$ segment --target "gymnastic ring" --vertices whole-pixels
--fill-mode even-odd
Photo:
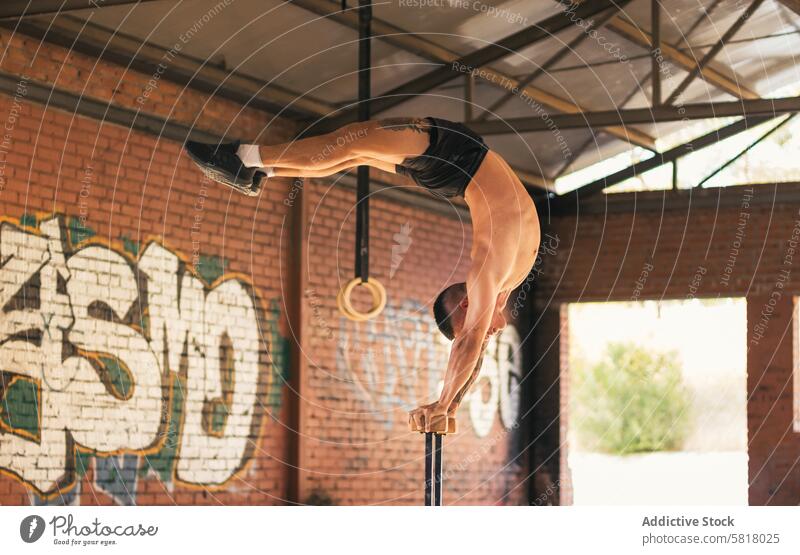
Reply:
[[[368,278],[367,282],[363,282],[359,276],[349,281],[339,292],[337,296],[337,305],[340,311],[344,316],[353,321],[360,322],[373,318],[382,312],[385,307],[387,300],[386,290],[378,280],[374,278]],[[362,313],[356,310],[352,305],[350,298],[353,291],[357,285],[364,285],[369,291],[372,296],[372,307],[366,312]]]

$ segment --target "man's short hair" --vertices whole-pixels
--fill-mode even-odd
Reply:
[[[434,302],[433,311],[435,320],[440,331],[450,340],[454,340],[454,332],[452,318],[458,305],[466,294],[466,284],[462,282],[452,284],[441,291]]]

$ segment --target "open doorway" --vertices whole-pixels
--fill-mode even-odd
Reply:
[[[567,431],[568,461],[574,505],[617,504],[682,504],[747,505],[748,495],[746,397],[746,304],[743,298],[630,302],[578,303],[569,304],[569,367],[566,371],[569,414]]]

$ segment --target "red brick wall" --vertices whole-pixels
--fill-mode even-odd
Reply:
[[[340,316],[335,306],[336,293],[353,275],[354,192],[334,188],[330,182],[316,182],[307,189],[308,282],[305,288],[307,341],[304,356],[302,493],[330,497],[335,503],[422,503],[423,436],[406,432],[408,410],[433,399],[446,366],[449,343],[437,332],[429,311],[437,292],[447,285],[465,278],[469,260],[469,227],[458,221],[375,198],[371,203],[370,273],[386,285],[389,297],[386,311],[372,322],[356,324]],[[514,422],[518,400],[518,381],[506,382],[511,366],[505,362],[509,351],[496,355],[491,346],[483,365],[484,376],[463,403],[458,414],[459,433],[445,438],[445,502],[470,504],[493,503],[509,504],[524,501],[527,492],[521,480],[526,454],[514,453],[511,446],[521,435]]]
[[[388,289],[390,305],[378,321],[358,325],[340,318],[334,306],[335,292],[352,273],[354,191],[322,180],[307,184],[302,217],[306,248],[301,252],[286,233],[290,180],[277,180],[257,199],[247,199],[203,179],[174,142],[32,103],[20,97],[0,96],[0,121],[14,121],[2,149],[0,254],[3,310],[0,320],[0,504],[76,503],[81,504],[275,504],[301,502],[420,504],[422,500],[422,437],[406,431],[406,411],[433,396],[446,363],[446,349],[431,326],[428,306],[437,289],[464,276],[469,226],[447,217],[375,197],[372,212],[372,268]],[[160,81],[143,106],[136,103],[150,77],[44,43],[31,61],[37,42],[0,31],[0,42],[8,51],[0,70],[26,74],[25,83],[45,83],[218,132],[230,125],[238,135],[273,142],[288,138],[294,126],[285,120],[263,128],[270,115]],[[460,433],[445,440],[446,503],[524,503],[527,456],[514,419],[521,362],[510,365],[508,349],[485,363],[485,376],[459,413]],[[302,252],[302,328],[288,325],[286,312],[290,253]],[[299,361],[288,358],[293,336],[301,340]]]
[[[774,202],[776,186],[764,185],[753,187],[734,187],[718,191],[722,202],[702,207],[666,202],[663,210],[648,208],[626,213],[590,213],[554,219],[550,229],[560,237],[559,249],[545,260],[537,291],[538,304],[578,301],[621,301],[637,299],[678,299],[696,297],[745,296],[748,304],[748,422],[750,469],[750,503],[795,504],[800,502],[800,467],[798,463],[800,437],[792,428],[792,348],[793,344],[792,299],[800,290],[800,272],[796,271],[800,259],[794,242],[800,235],[800,203]],[[639,195],[639,201],[661,197],[662,193]],[[545,335],[555,336],[548,328],[542,330]],[[569,473],[562,468],[562,479]]]

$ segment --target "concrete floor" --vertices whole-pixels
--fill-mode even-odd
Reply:
[[[748,484],[747,453],[742,451],[704,452],[681,451],[619,456],[591,453],[570,453],[569,466],[572,472],[573,492],[573,505],[748,505]]]

